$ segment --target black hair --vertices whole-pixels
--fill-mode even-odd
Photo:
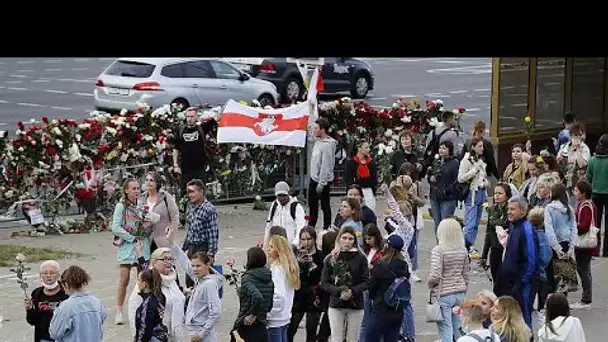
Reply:
[[[449,156],[453,156],[454,154],[454,144],[449,140],[445,140],[438,145],[440,146],[444,146],[448,149],[449,153]]]
[[[551,200],[553,201],[557,200],[561,202],[567,210],[567,214],[571,216],[571,210],[568,203],[568,199],[565,185],[562,183],[555,183],[551,188]]]
[[[573,123],[576,121],[576,117],[574,112],[567,112],[563,115],[563,119],[564,123],[569,124]]]
[[[269,238],[274,235],[278,235],[287,238],[287,233],[285,228],[277,225],[278,226],[272,226],[269,231]]]
[[[147,284],[147,286],[151,293],[156,296],[159,301],[164,302],[164,296],[162,292],[162,279],[160,273],[156,269],[152,268],[153,269],[147,269],[141,272],[139,276],[141,281]]]
[[[359,184],[353,184],[348,187],[348,190],[354,189],[358,191],[359,195],[360,195],[362,199],[364,196],[362,188]]]
[[[505,194],[508,200],[509,199],[512,197],[512,192],[511,188],[508,184],[503,182],[498,182],[500,183],[497,183],[496,187],[501,187],[505,192]]]
[[[323,117],[320,117],[314,122],[319,125],[319,128],[325,130],[327,133],[327,131],[330,127],[330,123],[329,123],[328,119],[327,119]]]
[[[366,254],[370,251],[371,248],[375,248],[379,251],[383,250],[382,249],[383,240],[382,235],[379,229],[375,223],[368,223],[363,229],[363,249]],[[375,246],[368,246],[365,241],[365,237],[375,237]]]
[[[414,164],[413,164],[409,162],[404,162],[400,167],[398,173],[399,176],[405,175],[409,175],[413,182],[415,182],[419,180],[419,174],[417,169]]]
[[[303,233],[308,233],[311,237],[313,239],[313,243],[314,243],[316,247],[317,234],[315,228],[311,226],[306,226],[302,228],[299,233],[299,238],[301,239]]]
[[[549,296],[545,304],[546,312],[545,324],[553,334],[557,334],[552,323],[555,318],[562,316],[566,318],[570,316],[570,306],[567,298],[564,294],[560,293],[554,293]],[[562,325],[565,321],[565,318],[561,323]]]
[[[336,240],[338,235],[338,231],[328,231],[323,235],[322,240],[322,252],[324,256],[328,256],[331,252],[335,247]]]
[[[512,150],[516,148],[520,148],[520,149],[523,153],[525,150],[525,148],[523,144],[521,143],[517,143],[513,145],[511,149]]]
[[[453,118],[454,118],[454,113],[451,111],[444,111],[442,114],[442,121],[445,122]]]
[[[588,181],[583,179],[576,183],[575,187],[585,196],[585,199],[590,199],[592,196],[592,186]]]
[[[265,267],[267,263],[267,258],[265,253],[263,249],[259,247],[251,247],[246,254],[247,256],[246,269],[252,269]]]
[[[191,179],[187,184],[187,186],[194,186],[198,188],[200,190],[204,192],[205,192],[205,185],[202,180],[198,179]]]

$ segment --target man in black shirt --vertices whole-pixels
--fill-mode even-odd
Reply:
[[[210,119],[202,123],[198,123],[198,112],[196,108],[190,107],[185,111],[186,121],[186,125],[180,129],[174,137],[173,161],[174,167],[174,171],[181,176],[180,184],[183,192],[185,191],[186,185],[191,179],[199,179],[206,183],[206,179],[207,157],[205,151],[205,136],[209,133],[216,123]],[[181,165],[178,161],[181,153]]]

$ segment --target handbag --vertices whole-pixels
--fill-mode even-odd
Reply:
[[[442,322],[444,319],[441,307],[438,300],[441,293],[443,280],[441,278],[438,286],[438,290],[436,295],[433,294],[433,290],[429,290],[429,300],[426,306],[426,322],[434,323],[438,322]],[[441,276],[443,273],[443,253],[442,251],[441,260]],[[435,297],[435,301],[433,303],[433,297]]]
[[[599,229],[596,224],[596,218],[595,213],[593,209],[593,205],[592,205],[586,201],[581,205],[581,211],[586,206],[590,208],[592,216],[591,224],[587,232],[583,234],[578,236],[578,240],[575,244],[576,247],[586,249],[596,248],[598,244],[598,235]]]

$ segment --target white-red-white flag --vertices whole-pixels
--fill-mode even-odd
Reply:
[[[264,109],[251,107],[240,104],[233,100],[229,100],[226,105],[223,112],[220,117],[217,137],[218,143],[244,143],[274,145],[297,147],[304,147],[306,142],[306,133],[309,116],[309,108],[308,103],[304,102],[295,106],[277,109]]]

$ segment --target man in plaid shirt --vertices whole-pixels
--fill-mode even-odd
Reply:
[[[193,179],[187,183],[187,194],[191,202],[186,213],[186,223],[187,230],[183,248],[190,259],[194,253],[201,251],[206,252],[209,257],[212,265],[214,263],[214,259],[219,247],[219,229],[217,212],[213,204],[205,198],[205,185],[200,179]],[[186,286],[190,288],[194,285],[193,280],[186,276]]]

